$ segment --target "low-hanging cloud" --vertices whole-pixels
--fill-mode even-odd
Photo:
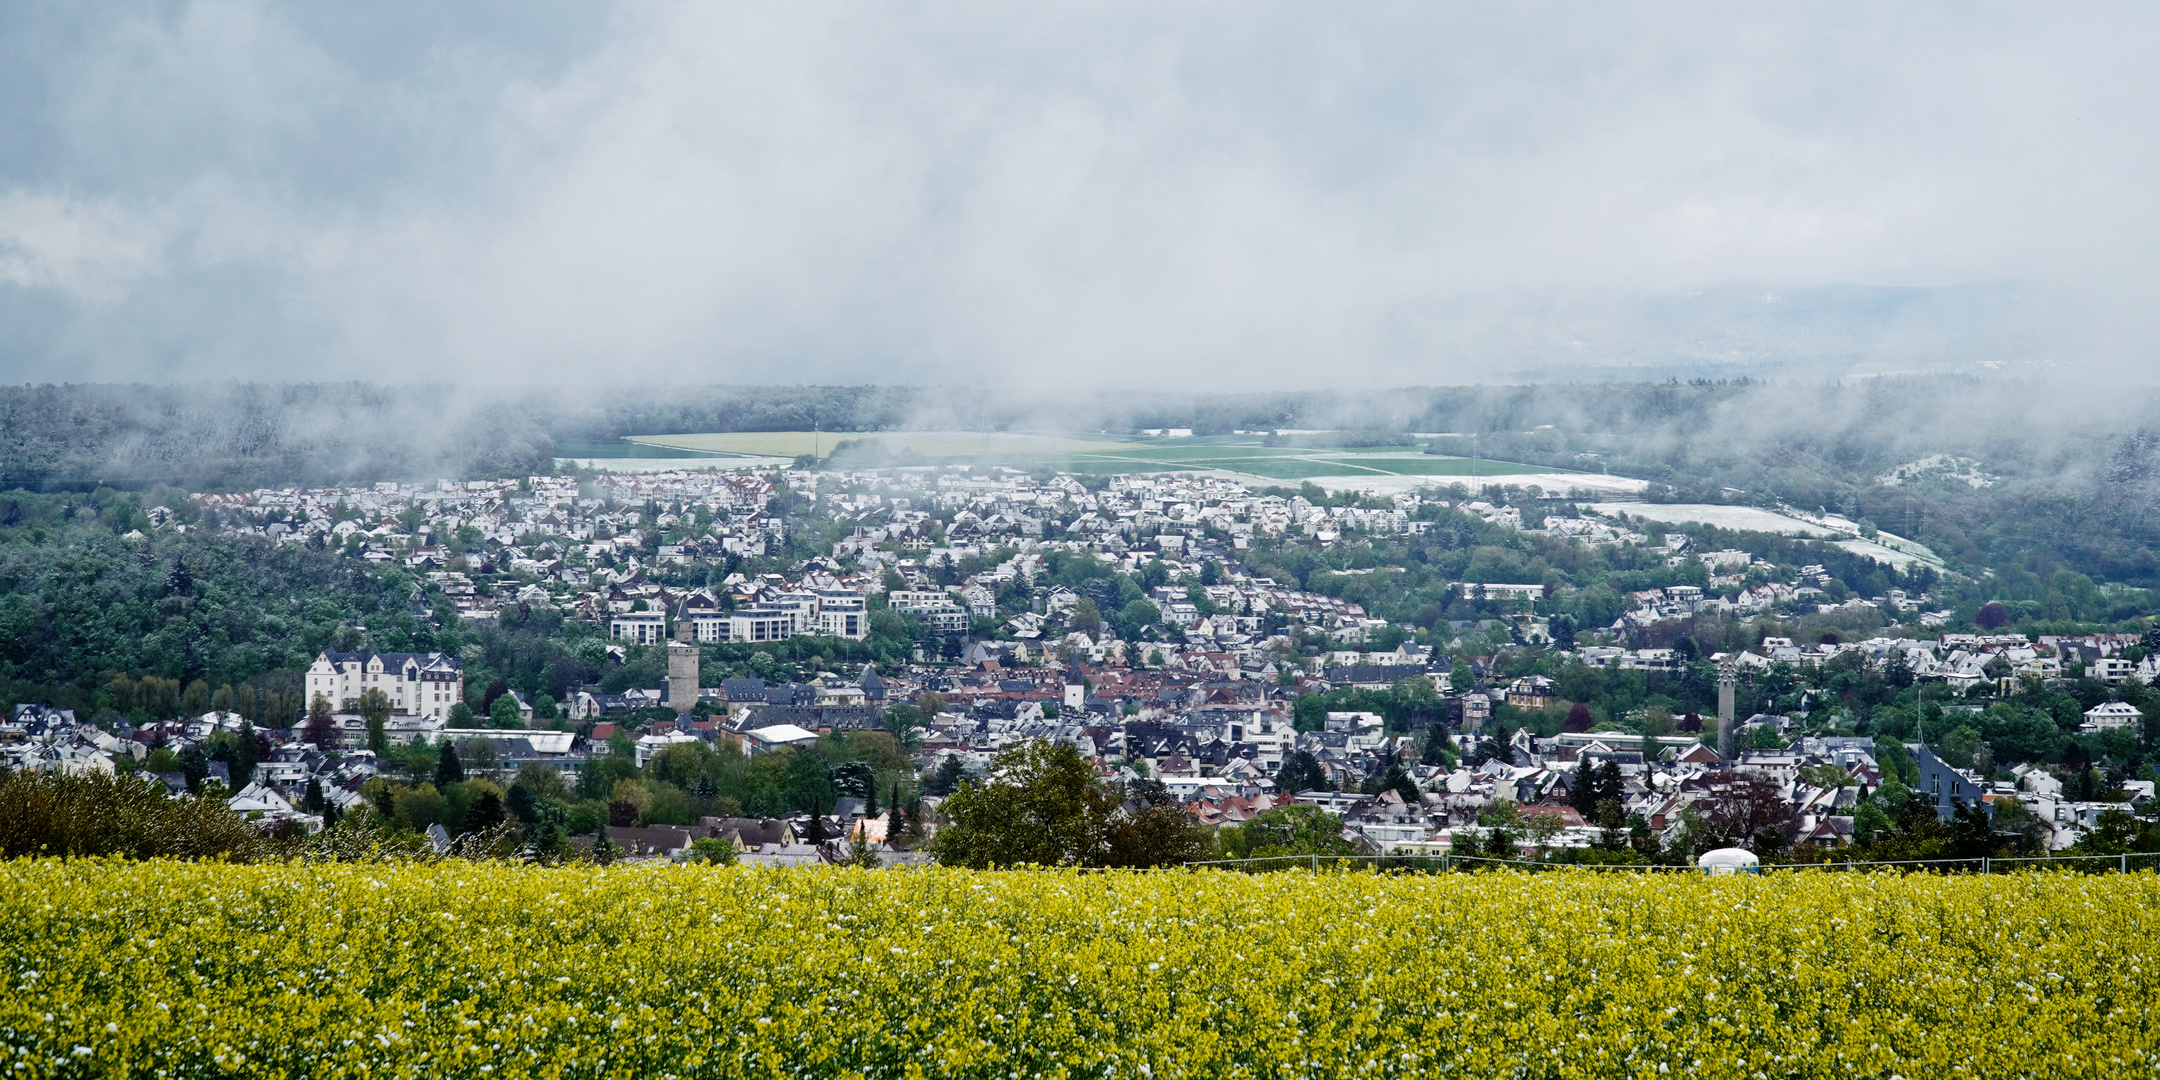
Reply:
[[[2050,360],[2136,375],[2149,367],[2153,274],[2157,9],[2139,6],[1459,6],[534,3],[285,5],[246,0],[146,1],[120,8],[15,10],[0,31],[0,203],[0,373],[17,378],[364,378],[511,381],[799,381],[1196,388],[1442,383],[1634,370],[1832,374]]]

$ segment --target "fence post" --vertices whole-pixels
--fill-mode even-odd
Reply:
[[[1316,853],[1311,856],[1311,869],[1313,873],[1317,874],[1319,869],[1319,861]]]
[[[1984,876],[1990,873],[1990,862],[1988,857],[1982,857],[1981,860],[1982,865],[1981,869]]]
[[[2120,872],[2127,874],[2127,853],[2121,853]]]

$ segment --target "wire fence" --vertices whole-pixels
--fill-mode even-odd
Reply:
[[[1485,868],[1519,868],[1538,872],[1561,871],[1610,871],[1656,873],[1707,873],[1701,866],[1648,863],[1584,863],[1445,853],[1434,855],[1390,854],[1281,855],[1242,859],[1210,860],[1182,864],[1191,867],[1307,869],[1312,872],[1370,865],[1375,869],[1402,872],[1444,873]],[[2058,870],[2127,873],[2137,870],[2160,870],[2160,851],[2095,855],[2059,855],[2016,857],[1989,856],[1917,860],[1854,860],[1799,863],[1766,863],[1739,870],[1748,873],[1815,872],[1862,872],[1881,869],[1916,868],[1920,872],[1993,874],[2027,870]]]

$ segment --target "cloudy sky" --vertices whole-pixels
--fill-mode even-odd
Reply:
[[[0,379],[306,378],[777,381],[1290,387],[1454,382],[1727,364],[1779,372],[1897,370],[1991,360],[2154,371],[2160,159],[2160,5],[1823,4],[741,4],[540,0],[59,3],[0,1]]]

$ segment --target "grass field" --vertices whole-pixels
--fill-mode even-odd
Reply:
[[[1802,873],[1741,877],[1497,873],[1391,877],[1362,873],[1001,873],[640,867],[547,869],[506,865],[131,863],[91,859],[0,862],[0,1074],[27,1077],[1150,1077],[1859,1077],[2152,1075],[2160,1042],[2149,1008],[2160,988],[2160,881],[2151,874],[1958,876]]]
[[[830,453],[840,441],[876,439],[882,442],[895,454],[910,450],[927,459],[997,455],[1059,455],[1131,447],[1130,441],[1069,436],[1003,432],[742,432],[732,433],[632,436],[627,440],[649,446],[713,453],[789,457],[815,453]]]
[[[895,454],[911,451],[924,463],[993,466],[1100,474],[1190,471],[1227,471],[1265,480],[1297,481],[1319,477],[1368,476],[1495,477],[1565,472],[1541,466],[1425,455],[1412,446],[1337,450],[1263,446],[1252,436],[1155,439],[1019,433],[917,432],[747,432],[629,437],[628,454],[644,455],[649,447],[676,454],[792,457],[812,453],[830,453],[839,441],[877,439]]]

